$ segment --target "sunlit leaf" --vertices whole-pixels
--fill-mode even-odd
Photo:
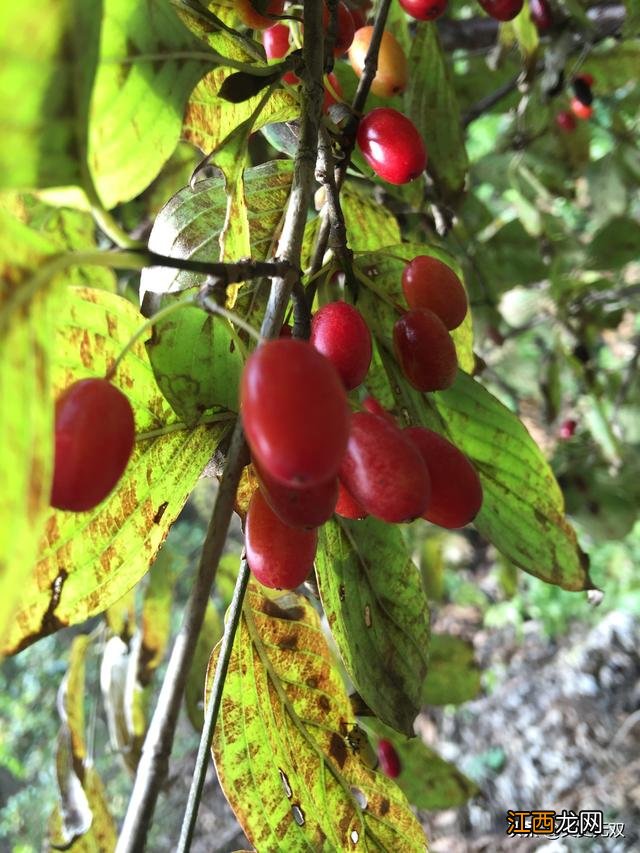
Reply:
[[[427,671],[429,639],[429,611],[418,570],[410,560],[400,529],[370,517],[362,521],[337,520],[328,522],[321,528],[319,548],[316,560],[318,580],[324,609],[332,634],[349,675],[368,707],[382,720],[399,731],[410,733],[422,701],[422,687]]]
[[[257,849],[273,851],[371,849],[401,851],[426,851],[425,837],[398,786],[362,762],[358,741],[348,735],[357,731],[349,700],[320,627],[319,616],[305,599],[292,593],[270,600],[251,584],[231,656],[213,748],[218,775],[224,791],[246,835]],[[216,658],[213,654],[207,681],[209,691]]]
[[[96,613],[102,612],[129,590],[145,574],[166,536],[169,528],[227,428],[229,422],[163,432],[166,427],[176,423],[175,416],[156,386],[143,342],[138,342],[122,363],[114,380],[128,397],[134,409],[138,439],[132,459],[115,491],[95,509],[84,514],[49,510],[45,524],[45,533],[39,545],[39,560],[28,583],[22,583],[20,609],[11,626],[5,651],[15,651],[66,625],[78,623]],[[52,409],[55,396],[75,380],[89,376],[104,376],[123,346],[139,328],[142,317],[127,300],[104,291],[68,288],[66,301],[57,313],[55,334],[51,334],[47,343],[53,363],[53,383],[42,409]],[[160,429],[161,434],[143,440],[144,433]]]

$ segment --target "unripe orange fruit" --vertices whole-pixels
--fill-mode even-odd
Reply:
[[[375,77],[371,86],[371,91],[381,97],[389,97],[404,92],[408,78],[408,68],[407,61],[401,46],[391,32],[384,30],[378,57],[378,65]],[[356,32],[348,54],[350,62],[357,76],[361,77],[364,70],[364,64],[373,33],[373,26],[366,26],[361,28]]]

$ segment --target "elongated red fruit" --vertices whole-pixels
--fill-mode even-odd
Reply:
[[[105,378],[92,378],[75,382],[64,391],[56,402],[55,423],[55,457],[51,504],[58,509],[77,511],[90,510],[103,501],[113,489],[124,472],[134,446],[135,428],[133,411],[127,397]]]
[[[366,517],[367,513],[364,509],[349,492],[343,484],[339,480],[339,486],[338,499],[335,508],[335,513],[343,517],[351,519],[362,519]]]
[[[400,0],[400,4],[405,11],[415,19],[423,21],[431,21],[436,19],[442,15],[446,10],[447,6],[447,0]]]
[[[402,275],[402,286],[407,303],[412,310],[430,310],[440,318],[448,330],[456,329],[463,321],[467,312],[467,298],[463,285],[454,271],[446,264],[432,256],[421,255],[414,258],[405,266]]]
[[[338,481],[336,476],[326,482],[303,489],[286,486],[273,479],[261,469],[254,460],[253,464],[264,496],[272,509],[282,522],[292,527],[303,528],[313,528],[321,526],[333,515],[338,498]]]
[[[334,366],[308,342],[298,339],[281,338],[268,341],[257,349],[248,359],[243,372],[240,395],[241,411],[246,436],[253,456],[268,475],[284,485],[305,488],[325,482],[337,475],[348,442],[350,414],[346,394],[339,375]]]
[[[517,16],[522,9],[524,4],[524,0],[479,0],[480,4],[487,14],[495,19],[503,22],[511,20]]]
[[[251,0],[236,0],[236,10],[241,19],[246,26],[255,29],[264,29],[269,27],[274,24],[274,16],[282,14],[285,0],[268,0],[264,9],[266,16],[259,12]]]
[[[425,170],[427,162],[427,153],[421,136],[414,124],[403,114],[391,108],[376,108],[365,115],[359,125],[357,133],[357,142],[366,161],[378,176],[392,184],[400,185],[415,179]]]
[[[305,530],[291,527],[283,523],[270,507],[259,489],[253,493],[247,512],[245,527],[245,546],[248,565],[254,575],[264,586],[281,589],[294,589],[302,583],[312,569],[317,546],[317,530]]]
[[[395,420],[392,414],[384,408],[376,398],[370,395],[362,400],[362,406],[364,410],[381,417],[387,420],[391,424],[395,426],[397,425]]]
[[[380,768],[384,774],[391,778],[395,778],[399,776],[401,771],[401,763],[397,751],[391,742],[386,739],[381,739],[378,743],[378,757]]]
[[[367,374],[371,360],[372,352],[371,335],[362,314],[353,306],[343,302],[332,302],[319,309],[312,318],[310,341],[315,348],[329,359],[336,368],[347,390],[352,390],[361,384]]]
[[[366,512],[388,522],[395,523],[409,521],[421,516],[425,512],[429,500],[430,488],[428,473],[420,454],[398,427],[389,423],[386,419],[367,412],[359,412],[352,415],[351,430],[347,449],[339,474],[341,482]]]
[[[469,460],[457,447],[434,431],[421,427],[410,427],[402,431],[414,444],[420,453],[428,469],[431,482],[431,498],[423,517],[433,523],[445,528],[452,529],[462,527],[474,519],[482,506],[483,494],[481,483],[475,468]]]
[[[290,46],[289,41],[290,31],[288,25],[282,23],[278,23],[262,31],[262,41],[267,59],[278,59],[282,58],[289,52]]]
[[[406,313],[394,324],[393,339],[396,356],[405,376],[413,387],[421,391],[444,390],[452,385],[457,375],[457,357],[454,344],[446,328],[438,316],[430,311],[411,311]]]

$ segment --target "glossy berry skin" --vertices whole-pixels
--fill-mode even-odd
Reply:
[[[553,18],[551,8],[547,0],[529,0],[529,4],[530,16],[539,33],[543,33],[549,30],[553,24]]]
[[[485,12],[493,18],[503,22],[512,20],[519,14],[523,7],[524,0],[478,0]]]
[[[556,126],[564,133],[570,133],[574,132],[577,126],[577,122],[575,117],[572,112],[566,111],[560,111],[555,117]]]
[[[593,109],[590,105],[582,103],[579,99],[574,97],[571,101],[570,106],[573,113],[576,117],[582,120],[587,120],[593,115]]]
[[[102,378],[79,380],[67,388],[57,400],[55,414],[55,455],[51,505],[59,509],[79,512],[93,509],[109,495],[123,474],[133,450],[135,435],[134,415],[127,397],[107,380]]]
[[[399,185],[412,181],[425,170],[427,162],[427,153],[421,136],[413,123],[401,113],[391,108],[376,108],[364,116],[359,125],[357,133],[357,142],[367,163],[380,178],[392,184]]]
[[[313,346],[334,364],[347,390],[352,390],[362,383],[368,371],[372,354],[371,335],[362,314],[354,307],[344,302],[333,302],[322,307],[312,316],[310,341]]]
[[[252,29],[263,29],[271,27],[274,23],[273,17],[268,17],[259,13],[251,0],[236,0],[236,10],[241,19],[246,26]],[[285,0],[269,0],[264,11],[269,15],[274,16],[281,15],[283,12]]]
[[[395,420],[392,414],[384,408],[376,398],[372,396],[367,396],[362,402],[362,406],[364,410],[377,415],[387,420],[392,425],[396,426]]]
[[[248,565],[256,579],[266,587],[282,589],[294,589],[305,580],[313,566],[317,545],[317,531],[297,529],[284,524],[272,510],[259,489],[254,492],[248,507],[245,525],[245,546]]]
[[[337,17],[335,38],[333,50],[334,56],[338,57],[347,52],[353,40],[355,31],[355,24],[351,12],[343,2],[339,2],[337,8]],[[323,20],[326,32],[329,25],[329,13],[328,8],[325,3],[323,14]]]
[[[431,500],[422,518],[447,529],[454,529],[462,527],[474,519],[482,505],[483,495],[481,483],[476,471],[469,459],[450,442],[439,434],[422,427],[410,427],[402,431],[404,435],[412,441],[420,453],[427,467],[431,482]]]
[[[400,6],[411,16],[415,19],[423,21],[431,21],[437,19],[446,11],[447,5],[447,0],[400,0]]]
[[[289,52],[290,46],[289,40],[290,32],[288,25],[282,23],[278,23],[264,30],[262,36],[262,41],[267,59],[281,59]]]
[[[367,513],[364,509],[355,499],[341,482],[338,480],[338,499],[335,508],[335,514],[349,519],[360,520],[366,517]]]
[[[446,328],[438,316],[430,311],[414,310],[406,313],[395,323],[393,331],[393,340],[396,356],[405,376],[412,386],[421,392],[443,390],[453,385],[457,374],[457,357],[454,344]]]
[[[378,743],[377,751],[380,768],[385,775],[391,778],[397,778],[401,772],[401,764],[400,759],[396,750],[392,743],[386,739],[381,739]]]
[[[345,391],[339,375],[334,366],[308,342],[293,338],[280,338],[263,343],[248,359],[242,375],[240,395],[241,411],[246,437],[253,456],[266,474],[282,484],[304,489],[322,483],[337,475],[349,436],[350,413]]]
[[[353,415],[348,446],[339,473],[341,482],[356,501],[366,512],[390,523],[398,523],[412,520],[422,515],[426,509],[430,493],[428,473],[419,452],[397,427],[383,418],[368,412],[358,412]]]
[[[434,257],[422,255],[413,259],[405,266],[402,276],[402,287],[408,306],[415,310],[430,310],[440,318],[448,330],[456,329],[463,321],[467,312],[467,297],[461,281],[452,269],[446,264]]]
[[[270,477],[254,461],[253,465],[264,497],[271,508],[283,523],[295,528],[315,528],[321,526],[333,515],[338,498],[338,482],[336,477],[323,483],[304,489],[298,489],[285,486]]]
[[[371,85],[371,91],[378,96],[386,98],[402,93],[406,89],[408,78],[408,65],[403,49],[391,32],[385,30],[383,33],[378,58],[378,65],[374,79]],[[364,26],[356,32],[348,54],[351,66],[358,77],[363,75],[365,60],[373,34],[374,26]]]

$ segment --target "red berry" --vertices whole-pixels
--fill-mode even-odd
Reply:
[[[593,115],[593,108],[589,105],[582,103],[579,99],[574,97],[570,102],[571,109],[575,116],[582,120],[587,120]]]
[[[575,433],[578,424],[576,420],[572,418],[570,418],[563,421],[560,426],[559,433],[559,437],[564,440],[572,438]]]
[[[446,264],[434,257],[422,255],[415,258],[405,266],[402,276],[402,286],[407,303],[412,310],[430,310],[438,316],[449,330],[453,330],[461,324],[467,312],[467,300],[464,288],[460,280],[453,270]]]
[[[413,387],[421,391],[443,390],[451,386],[455,380],[457,373],[457,357],[454,344],[446,328],[438,316],[431,311],[415,310],[406,313],[394,324],[393,339],[396,356],[405,376]]]
[[[415,19],[423,21],[431,21],[436,19],[442,15],[446,10],[447,6],[447,0],[400,0],[400,4],[405,11]]]
[[[263,585],[271,588],[294,589],[305,580],[313,566],[317,545],[317,531],[297,529],[284,524],[272,510],[258,488],[253,494],[247,512],[245,527],[245,546],[248,564],[253,574]]]
[[[394,184],[403,184],[415,179],[425,170],[427,162],[427,153],[422,139],[414,124],[403,114],[391,108],[376,108],[364,116],[359,125],[357,136],[357,142],[368,164],[380,178]]]
[[[427,506],[430,490],[428,474],[419,452],[397,427],[383,418],[368,412],[361,412],[353,414],[348,445],[339,474],[341,482],[365,511],[385,521],[394,523],[408,521],[421,516]]]
[[[319,309],[312,318],[310,342],[320,352],[334,364],[347,390],[351,390],[361,384],[368,371],[372,354],[371,335],[364,319],[356,308],[344,302],[333,302]]]
[[[355,31],[355,24],[351,12],[343,2],[339,2],[337,9],[337,17],[335,39],[333,52],[336,57],[343,55],[349,48],[353,40]],[[323,14],[325,33],[329,25],[329,13],[328,8],[325,3]]]
[[[264,496],[271,508],[284,524],[298,528],[315,528],[321,526],[333,515],[338,497],[338,482],[336,477],[326,482],[303,489],[297,489],[283,485],[272,478],[258,466],[254,460],[253,464]]]
[[[279,335],[280,338],[292,338],[293,334],[293,327],[289,324],[286,323],[282,325]]]
[[[401,771],[401,763],[397,751],[391,742],[386,739],[381,739],[378,743],[378,759],[380,768],[385,775],[391,778],[395,778],[399,776]]]
[[[351,8],[350,10],[354,24],[355,30],[356,32],[361,28],[366,25],[366,21],[367,17],[366,13],[363,9],[357,8]]]
[[[524,0],[478,0],[485,12],[495,19],[503,22],[511,20],[519,14],[523,7]]]
[[[251,0],[236,0],[236,10],[241,19],[246,26],[253,29],[264,29],[272,26],[275,23],[273,17],[267,17],[256,10],[255,6]],[[268,0],[264,10],[267,16],[277,16],[282,14],[285,0]]]
[[[419,451],[427,467],[431,482],[431,498],[423,517],[433,523],[445,528],[452,529],[461,527],[473,520],[482,506],[483,495],[482,488],[477,472],[467,457],[453,444],[437,433],[422,427],[409,427],[402,432]]]
[[[335,508],[335,513],[343,517],[351,519],[364,519],[368,514],[349,492],[339,480],[338,485],[338,499]]]
[[[552,27],[553,19],[551,8],[547,0],[529,0],[530,17],[539,32],[542,33],[547,31]]]
[[[262,40],[267,59],[281,59],[288,53],[290,48],[289,39],[290,31],[288,25],[279,23],[264,30],[262,36]]]
[[[593,76],[589,73],[583,73],[576,76],[574,81],[581,81],[590,88],[594,85],[595,80]]]
[[[304,488],[325,482],[337,475],[348,440],[350,413],[345,392],[339,374],[329,360],[319,353],[309,342],[298,339],[279,338],[265,342],[248,359],[242,376],[240,396],[242,418],[248,443],[254,457],[269,476],[285,485]]]
[[[403,49],[393,34],[386,29],[383,33],[378,56],[378,63],[375,76],[371,86],[371,91],[384,99],[405,91],[408,79],[408,65]],[[364,71],[365,62],[374,30],[374,26],[364,26],[356,32],[351,46],[349,50],[349,60],[356,75],[360,78]]]
[[[570,111],[561,111],[556,115],[555,120],[556,124],[561,131],[565,133],[571,133],[575,131],[577,124],[575,116]]]
[[[102,378],[79,380],[67,388],[57,400],[55,415],[55,455],[51,505],[59,509],[77,511],[90,510],[103,501],[113,489],[124,472],[133,449],[135,437],[134,415],[127,397],[107,380]]]
[[[371,396],[367,396],[362,402],[362,406],[366,411],[384,418],[393,425],[396,426],[395,420],[391,413],[385,409],[375,397]]]

